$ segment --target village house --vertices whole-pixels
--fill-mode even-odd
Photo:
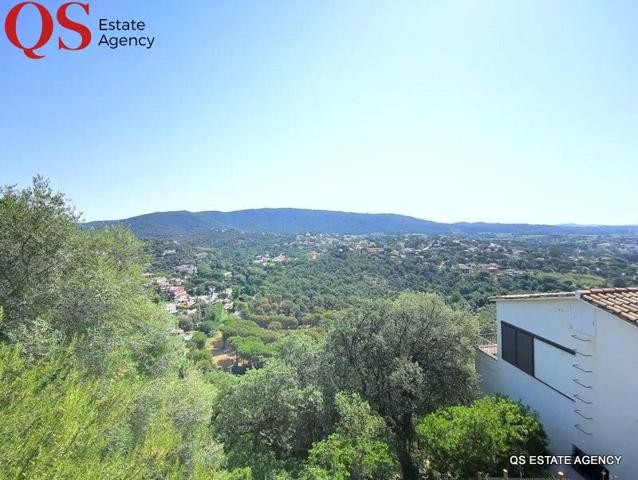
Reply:
[[[262,254],[257,256],[255,260],[253,260],[253,264],[262,265],[264,265],[270,262],[270,258],[269,254]]]
[[[179,273],[183,275],[193,275],[197,274],[198,269],[195,265],[187,264],[183,265],[180,265],[174,268]]]
[[[490,264],[487,266],[487,270],[491,278],[494,280],[497,278],[499,271],[499,266],[495,264]]]
[[[154,285],[161,289],[165,289],[169,287],[170,283],[166,277],[156,277],[152,279]]]
[[[188,298],[188,294],[185,289],[186,288],[178,286],[175,286],[168,288],[167,292],[172,299],[180,302]]]
[[[583,478],[597,480],[603,478],[638,479],[638,422],[636,370],[638,366],[638,288],[608,288],[568,292],[501,296],[494,299],[497,306],[497,339],[483,341],[477,353],[477,369],[481,377],[481,390],[487,394],[504,394],[529,406],[538,413],[548,435],[550,452],[557,455],[570,455],[574,458],[585,455],[622,455],[623,460],[618,464],[576,469]]]
[[[165,307],[166,312],[167,312],[170,314],[176,314],[177,312],[177,304],[173,303],[167,303]]]

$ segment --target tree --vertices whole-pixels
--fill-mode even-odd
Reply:
[[[214,370],[217,368],[210,351],[196,349],[192,349],[188,352],[187,356],[193,363],[194,366],[199,370],[205,372],[209,372]]]
[[[179,328],[180,328],[186,332],[192,331],[194,327],[194,326],[193,322],[191,318],[187,316],[184,316],[179,319],[178,324]]]
[[[396,478],[396,462],[387,443],[389,433],[383,419],[374,413],[368,404],[357,395],[338,393],[335,399],[336,406],[340,419],[336,426],[335,432],[326,439],[315,444],[309,452],[309,458],[302,476],[303,480],[337,479],[362,480],[388,480]]]
[[[282,329],[282,323],[278,321],[273,321],[269,323],[267,327],[269,330],[273,330],[278,331]]]
[[[511,469],[509,458],[513,455],[546,455],[546,435],[538,417],[521,404],[500,397],[485,397],[468,406],[444,407],[422,418],[417,425],[421,457],[429,462],[432,470],[442,474],[448,474],[460,479],[474,478],[478,472],[496,476],[505,468]],[[528,467],[525,471],[521,470],[518,474],[529,475],[540,472]]]
[[[208,336],[211,336],[214,332],[216,328],[216,324],[214,322],[210,321],[204,321],[200,323],[199,327],[198,327],[200,331],[204,333]]]
[[[213,427],[218,438],[224,445],[232,466],[252,466],[254,478],[264,478],[267,472],[293,464],[304,457],[314,442],[318,441],[325,433],[324,418],[326,414],[323,393],[314,385],[303,386],[293,368],[278,361],[271,361],[260,369],[251,369],[244,375],[233,379],[222,386],[213,405]]]
[[[444,405],[463,404],[472,400],[477,392],[477,379],[474,367],[474,354],[478,327],[476,319],[462,311],[452,310],[435,294],[404,294],[394,301],[375,302],[356,312],[350,313],[335,325],[328,337],[326,345],[330,367],[336,388],[359,393],[384,418],[394,435],[393,443],[401,468],[403,478],[409,480],[418,478],[418,464],[414,456],[416,435],[415,422],[417,417]]]
[[[204,318],[215,323],[215,325],[219,325],[223,322],[227,315],[224,309],[221,304],[212,304],[207,306],[204,314]]]
[[[102,231],[81,229],[77,223],[79,219],[62,194],[53,192],[46,180],[36,176],[31,187],[21,190],[11,187],[0,188],[0,302],[4,307],[5,319],[0,325],[0,338],[10,343],[21,343],[25,355],[32,358],[43,357],[57,345],[76,344],[76,358],[95,371],[115,370],[133,358],[145,373],[160,374],[173,363],[169,357],[179,354],[180,346],[167,333],[172,318],[150,300],[145,288],[144,267],[147,260],[142,243],[128,230],[122,227],[110,228]]]
[[[331,374],[324,371],[324,352],[321,344],[304,332],[291,332],[284,336],[274,344],[277,354],[277,359],[295,370],[298,379],[302,386],[323,385],[327,383],[324,377]]]
[[[232,337],[228,342],[240,357],[248,362],[250,367],[260,368],[265,360],[273,355],[274,351],[273,347],[270,345],[266,345],[260,338],[248,336],[250,337]]]
[[[5,308],[6,319],[0,332],[0,337],[10,341],[17,341],[25,330],[29,329],[28,321],[33,322],[35,318],[56,301],[56,286],[63,270],[69,267],[71,253],[70,248],[76,243],[78,230],[76,226],[79,216],[67,204],[63,194],[53,192],[46,180],[41,177],[35,177],[32,187],[20,190],[12,186],[0,187],[0,302]]]
[[[197,349],[201,350],[205,347],[208,340],[208,336],[205,333],[198,331],[191,336],[190,343]]]

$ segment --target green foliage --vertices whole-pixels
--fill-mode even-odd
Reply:
[[[204,349],[208,341],[208,336],[204,333],[200,331],[196,331],[192,336],[189,342],[193,347],[200,350]]]
[[[52,191],[47,181],[40,177],[36,177],[31,188],[20,190],[10,186],[0,187],[0,302],[5,308],[6,320],[0,333],[5,339],[14,340],[22,334],[27,327],[20,320],[36,317],[44,306],[50,306],[56,302],[56,288],[61,274],[60,267],[68,267],[72,251],[70,243],[76,243],[78,235],[76,224],[79,216],[67,205],[63,195]]]
[[[243,359],[249,362],[250,365],[256,367],[260,367],[266,359],[273,356],[275,349],[270,345],[266,345],[260,338],[254,337],[233,337],[229,339],[229,343],[239,356]]]
[[[474,359],[478,322],[465,312],[451,309],[436,295],[405,294],[393,302],[377,302],[358,312],[353,312],[335,325],[327,340],[327,349],[336,387],[348,391],[358,392],[376,411],[381,413],[394,434],[394,446],[405,478],[415,478],[417,469],[413,453],[415,437],[415,421],[417,416],[430,412],[441,406],[469,402],[477,394],[477,379],[474,367]]]
[[[206,307],[204,313],[204,318],[212,323],[217,326],[223,323],[227,317],[227,314],[223,307],[219,304],[211,304]]]
[[[295,370],[297,377],[302,385],[317,385],[329,383],[328,378],[331,374],[327,370],[325,362],[325,353],[322,344],[304,332],[291,332],[284,336],[273,345],[276,352],[276,357],[282,362]]]
[[[561,290],[572,290],[584,286],[588,288],[600,288],[606,286],[607,283],[605,279],[597,275],[568,273],[540,272],[533,275],[542,285],[540,290],[544,291]]]
[[[468,406],[456,406],[442,408],[422,418],[417,426],[421,454],[424,460],[428,461],[432,470],[444,474],[449,474],[458,479],[474,478],[478,472],[497,476],[505,467],[512,471],[509,461],[510,455],[544,455],[546,451],[546,435],[537,416],[518,403],[500,397],[485,397]],[[519,473],[523,475],[531,475],[540,471],[527,467]]]
[[[320,439],[324,433],[325,400],[321,392],[315,385],[304,385],[297,376],[295,369],[278,361],[272,361],[263,368],[250,370],[244,375],[236,378],[221,387],[213,407],[214,428],[218,438],[224,445],[233,466],[250,465],[256,479],[265,478],[266,472],[286,467],[293,469],[299,458],[303,458],[314,442]]]
[[[43,357],[57,345],[65,345],[77,338],[76,358],[95,371],[112,372],[122,363],[137,361],[144,374],[161,375],[179,353],[179,347],[168,338],[167,331],[171,318],[150,302],[144,287],[143,266],[147,260],[141,243],[128,230],[118,227],[102,231],[81,231],[76,224],[78,218],[66,203],[63,195],[54,193],[43,179],[35,178],[32,187],[22,190],[6,187],[0,190],[0,301],[4,308],[6,318],[0,325],[0,337],[11,343],[20,342],[26,355],[33,358]]]
[[[199,324],[198,329],[202,332],[206,334],[208,336],[210,336],[215,332],[216,328],[216,323],[212,321],[204,321]]]
[[[139,379],[124,371],[109,379],[95,378],[76,368],[75,353],[71,347],[51,354],[47,360],[39,360],[34,364],[24,356],[20,347],[0,346],[0,477],[5,478],[124,479],[131,478],[224,478],[222,469],[224,458],[220,446],[209,440],[206,424],[210,402],[215,391],[194,374],[183,380],[165,378],[160,382]]]
[[[544,452],[544,435],[538,421],[519,405],[499,399],[484,399],[469,407],[439,407],[469,403],[477,392],[473,362],[477,320],[461,308],[472,304],[486,329],[493,321],[494,308],[484,306],[486,297],[503,290],[546,290],[601,280],[590,272],[628,282],[636,272],[631,257],[609,256],[609,262],[590,262],[573,275],[569,257],[587,249],[525,240],[531,258],[516,259],[489,243],[480,248],[458,239],[403,237],[365,239],[365,245],[384,245],[395,254],[370,254],[349,247],[363,241],[336,246],[320,237],[321,255],[308,255],[293,238],[226,231],[204,239],[211,244],[192,248],[199,240],[185,238],[149,244],[155,265],[167,276],[177,264],[198,264],[200,273],[183,281],[192,296],[232,288],[236,311],[229,315],[220,304],[196,303],[196,314],[179,322],[185,330],[199,329],[188,343],[170,333],[176,320],[150,300],[145,270],[149,260],[144,245],[123,227],[97,231],[78,228],[75,211],[39,177],[30,189],[4,188],[0,192],[0,478],[105,478],[248,480],[391,479],[400,471],[404,478],[416,478],[418,461],[426,459],[436,472],[463,475],[473,469],[500,468],[509,453]],[[455,268],[469,253],[481,264],[507,259],[509,267],[527,270],[513,280]],[[225,373],[213,362],[209,336],[219,328],[224,343],[213,348],[231,358],[235,351],[240,367],[253,367],[240,377]],[[253,263],[266,250],[271,257],[284,253],[286,262]],[[541,255],[548,251],[559,272],[548,272]],[[437,290],[443,297],[430,294],[397,294],[406,290]],[[419,255],[398,256],[404,246]],[[608,256],[607,247],[597,247],[596,256]],[[442,298],[460,308],[451,310]],[[471,454],[477,444],[481,454]]]
[[[262,328],[253,321],[240,319],[235,317],[228,317],[220,327],[224,341],[225,341],[232,337],[252,337],[259,338],[264,343],[271,343],[277,340],[280,335],[276,332],[270,331]]]
[[[0,331],[0,476],[14,478],[124,479],[131,478],[201,478],[226,479],[235,474],[223,471],[225,459],[221,446],[210,440],[208,422],[214,388],[184,363],[182,340],[167,334],[173,319],[151,302],[145,289],[144,266],[147,259],[142,245],[127,229],[115,228],[104,231],[81,231],[76,224],[77,217],[61,195],[52,192],[46,181],[36,178],[32,187],[21,191],[7,186],[0,191],[0,300],[3,310]]]
[[[183,316],[183,317],[179,319],[178,324],[179,328],[180,328],[186,332],[191,332],[194,328],[194,324],[192,320],[192,319],[187,316]]]
[[[199,371],[204,372],[210,372],[217,369],[217,367],[211,355],[210,351],[203,349],[192,349],[188,352],[187,357]]]
[[[479,324],[479,330],[482,334],[486,334],[495,333],[496,325],[496,304],[490,304],[481,308],[476,312],[476,316],[478,320]]]
[[[338,393],[335,400],[340,419],[333,434],[313,446],[309,454],[309,458],[302,476],[303,480],[337,479],[366,480],[388,480],[396,478],[396,462],[387,443],[389,433],[383,420],[371,410],[370,406],[358,396]]]

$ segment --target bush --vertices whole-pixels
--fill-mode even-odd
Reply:
[[[181,329],[187,332],[192,331],[194,327],[194,325],[191,319],[187,317],[184,317],[179,320],[178,325]]]
[[[213,359],[210,352],[206,350],[192,349],[194,350],[189,351],[187,355],[189,359],[193,362],[194,366],[201,371],[206,372],[214,370],[217,368]]]
[[[397,468],[396,461],[387,442],[389,432],[382,418],[373,412],[368,403],[364,401],[357,395],[347,395],[343,393],[337,393],[335,401],[340,418],[334,433],[323,440],[315,443],[310,451],[306,467],[301,477],[302,480],[392,480],[396,478]]]
[[[89,374],[79,367],[73,347],[52,351],[47,359],[34,361],[26,357],[19,346],[11,347],[0,344],[0,466],[0,478],[62,478],[70,480],[144,478],[243,480],[251,476],[225,475],[221,468],[225,461],[221,445],[211,440],[208,425],[210,414],[209,400],[216,388],[204,382],[202,376],[192,371],[181,380],[177,376],[165,377],[159,382],[151,381],[133,372],[129,374],[122,370],[117,376],[106,380]]]
[[[208,336],[204,333],[199,331],[194,333],[190,341],[191,345],[200,350],[205,348],[203,347],[205,347],[208,340]]]
[[[208,336],[210,336],[215,332],[216,328],[216,326],[214,322],[210,321],[203,321],[199,326],[199,330]]]
[[[523,405],[500,397],[485,397],[468,406],[458,406],[442,408],[422,418],[417,427],[419,439],[419,450],[423,460],[429,462],[432,470],[441,474],[448,474],[455,478],[475,478],[478,472],[495,475],[505,468],[512,470],[509,461],[510,455],[544,455],[546,451],[546,435],[538,417]],[[521,471],[515,473],[523,475],[529,475],[539,472],[531,467],[521,467]]]

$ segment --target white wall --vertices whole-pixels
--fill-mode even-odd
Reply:
[[[484,393],[502,393],[529,406],[538,413],[550,440],[550,450],[557,455],[570,455],[574,444],[590,455],[623,455],[624,459],[622,465],[609,467],[613,477],[630,480],[638,479],[638,327],[576,298],[498,301],[497,309],[499,345],[497,361],[480,352],[477,353],[477,370],[482,375],[481,386]],[[535,338],[535,378],[501,359],[500,326],[501,320],[583,354],[575,356]],[[574,428],[575,423],[592,435],[587,435]],[[567,398],[541,382],[548,384],[565,394]],[[575,400],[575,394],[591,404]],[[588,420],[579,416],[575,410],[592,419]],[[574,363],[591,374],[574,368]],[[591,388],[579,386],[574,379]]]
[[[496,359],[477,349],[476,352],[476,369],[480,376],[480,382],[479,384],[481,392],[488,394],[494,394],[499,393],[501,384],[499,380],[499,363]]]
[[[566,371],[571,371],[576,360],[575,356],[558,348],[538,339],[534,339],[534,355],[535,377],[568,396],[572,395],[574,384],[570,375],[566,375]]]
[[[592,417],[593,431],[592,442],[597,445],[601,453],[623,454],[624,462],[617,468],[609,470],[622,479],[638,479],[638,326],[632,324],[600,309],[596,309],[598,328],[596,346],[596,361],[593,368],[593,400]]]

